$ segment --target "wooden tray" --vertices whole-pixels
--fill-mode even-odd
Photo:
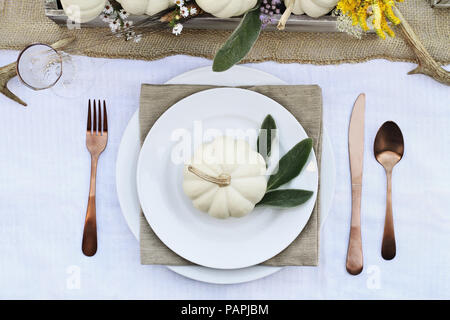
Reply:
[[[336,27],[336,17],[329,15],[318,18],[312,18],[305,15],[292,15],[286,25],[286,31],[301,32],[339,32]],[[203,15],[182,23],[183,27],[193,29],[233,30],[238,24],[241,18],[229,18],[223,19],[207,15],[203,16]],[[67,24],[67,17],[61,7],[58,0],[44,0],[45,12],[47,16],[58,24],[63,25]],[[84,24],[82,24],[82,27],[106,27],[107,25],[99,17],[94,20]],[[128,19],[135,23],[144,19],[149,16],[131,15]],[[276,24],[267,27],[265,30],[276,30]],[[275,16],[274,18],[277,23],[280,16]]]
[[[450,0],[431,0],[431,5],[432,7],[441,8],[450,8]]]

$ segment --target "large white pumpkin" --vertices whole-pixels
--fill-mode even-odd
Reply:
[[[212,142],[201,146],[195,153],[190,163],[185,166],[183,174],[183,187],[185,194],[189,197],[196,208],[216,218],[241,217],[247,215],[263,197],[266,191],[267,183],[266,176],[266,164],[264,158],[250,147],[246,141],[238,140],[228,137],[218,137]]]
[[[215,16],[222,18],[227,18],[235,16],[239,16],[251,9],[257,4],[257,0],[196,0],[197,5],[203,10]]]
[[[61,0],[61,3],[65,12],[69,19],[78,23],[84,23],[92,20],[99,16],[105,7],[106,3],[106,0]]]
[[[145,14],[149,15],[153,15],[169,8],[175,6],[175,2],[172,0],[117,0],[128,13],[139,15]]]

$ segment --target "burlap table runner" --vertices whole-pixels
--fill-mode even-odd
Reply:
[[[243,88],[266,95],[282,105],[296,117],[314,143],[313,145],[320,170],[322,147],[322,96],[320,87],[313,86],[294,85],[296,86],[266,86],[244,87]],[[180,100],[197,92],[217,87],[214,86],[194,85],[142,85],[139,114],[141,144],[156,120],[171,106]],[[287,249],[271,259],[263,263],[263,265],[278,266],[286,266],[290,265],[301,266],[318,266],[319,251],[320,207],[319,201],[317,201],[309,221],[301,233]],[[140,240],[141,264],[176,265],[188,265],[192,263],[180,257],[165,246],[152,230],[143,214],[141,212],[140,223]],[[320,192],[317,197],[319,200]]]
[[[44,15],[43,1],[33,0],[0,0],[0,49],[20,49],[32,42],[52,43],[69,34],[75,34],[78,38],[77,48],[81,54],[99,57],[153,60],[175,54],[182,54],[205,57],[211,59],[230,34],[226,31],[184,30],[181,36],[177,37],[166,31],[148,35],[138,44],[117,39],[91,47],[98,38],[98,30],[86,28],[69,31],[64,27],[59,27]],[[359,40],[342,33],[315,33],[263,32],[253,49],[243,62],[258,62],[271,60],[284,63],[294,62],[320,64],[335,64],[347,62],[360,62],[377,58],[383,58],[395,61],[416,61],[413,52],[401,37],[401,32],[397,30],[397,37],[393,39],[389,38],[383,41],[375,35],[368,35]],[[450,64],[450,9],[432,9],[427,0],[405,0],[399,7],[433,57],[440,63]]]

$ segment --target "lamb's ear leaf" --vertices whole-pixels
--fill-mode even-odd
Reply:
[[[290,181],[299,175],[307,161],[311,152],[312,148],[312,141],[311,137],[303,140],[296,145],[280,159],[277,169],[276,173],[270,176],[267,186],[267,190],[273,190]]]
[[[257,140],[257,151],[263,156],[267,163],[269,156],[270,158],[272,141],[275,139],[276,129],[277,129],[275,121],[269,113],[265,118],[261,126],[260,133]],[[266,141],[263,140],[266,139]]]
[[[222,47],[216,54],[213,64],[213,71],[218,72],[226,71],[244,58],[251,49],[258,38],[261,31],[262,24],[260,18],[260,13],[259,6],[257,6],[250,10],[245,14],[240,23]]]
[[[283,190],[278,190],[270,191],[265,194],[263,198],[256,206],[272,206],[286,208],[294,207],[302,204],[309,200],[315,192],[297,189],[285,189]]]

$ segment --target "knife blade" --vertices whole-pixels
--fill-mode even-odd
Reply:
[[[365,94],[360,94],[355,101],[350,121],[348,142],[352,189],[352,206],[351,227],[350,232],[346,266],[347,271],[354,276],[362,272],[363,266],[363,257],[361,233],[361,200],[363,169],[364,145],[364,129],[365,107]]]

